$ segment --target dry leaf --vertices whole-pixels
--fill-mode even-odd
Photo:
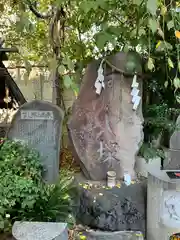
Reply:
[[[116,186],[117,188],[121,188],[121,184],[117,184]]]
[[[179,40],[180,38],[180,31],[175,31],[175,35]]]
[[[156,45],[156,49],[160,46],[162,41],[158,41],[158,43]]]

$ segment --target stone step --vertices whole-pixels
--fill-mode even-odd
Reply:
[[[94,240],[144,240],[143,234],[141,232],[127,231],[120,231],[112,232],[96,231],[90,230],[85,232],[81,235],[80,235],[79,239]]]
[[[68,240],[68,233],[67,224],[65,223],[59,223],[39,222],[17,222],[19,221],[15,222],[12,229],[12,233],[15,239],[18,240]]]

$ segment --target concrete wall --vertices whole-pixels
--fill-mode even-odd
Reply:
[[[28,78],[26,76],[26,71],[27,70],[18,68],[16,69],[8,69],[9,73],[10,73],[20,89],[27,101],[30,101],[36,99],[52,102],[52,82],[49,77],[49,72],[46,71],[42,69],[34,68],[33,69],[30,74]],[[66,107],[66,109],[72,106],[73,103],[75,99],[75,95],[71,89],[65,89],[64,94],[64,99]]]

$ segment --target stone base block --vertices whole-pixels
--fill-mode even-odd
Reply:
[[[83,188],[80,189],[80,203],[79,212],[77,217],[79,221],[82,225],[90,227],[92,229],[98,229],[102,231],[112,232],[119,231],[141,231],[144,235],[145,231],[145,223],[146,215],[145,217],[146,201],[146,181],[127,186],[122,183],[120,187],[115,187],[111,189],[102,188],[96,188],[94,187],[85,189]]]

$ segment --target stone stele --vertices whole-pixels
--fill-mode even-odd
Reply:
[[[70,141],[75,158],[80,165],[83,172],[88,179],[97,180],[101,180],[106,179],[107,171],[111,170],[116,171],[117,178],[122,178],[125,172],[129,173],[133,178],[135,175],[134,169],[135,159],[137,153],[143,140],[143,129],[142,125],[143,121],[141,100],[139,107],[135,112],[133,109],[132,98],[131,94],[132,88],[133,75],[126,75],[114,69],[107,64],[104,64],[104,77],[105,89],[103,89],[100,95],[96,95],[96,90],[94,86],[97,76],[97,72],[100,65],[100,61],[93,61],[87,68],[79,95],[73,106],[71,118],[68,125],[69,131]],[[108,61],[117,68],[122,71],[126,71],[126,64],[130,55],[121,52],[113,56],[108,57]],[[142,79],[137,76],[137,81],[139,84],[139,96],[142,96]],[[141,61],[138,55],[134,53],[136,57],[136,63],[139,63],[140,69],[136,69],[134,70],[141,74]]]
[[[55,183],[59,178],[59,161],[60,143],[61,137],[62,125],[64,114],[62,110],[58,107],[48,102],[36,100],[26,103],[22,105],[13,117],[12,122],[7,133],[8,139],[19,141],[38,151],[41,157],[42,164],[44,168],[44,172],[43,177],[47,183]]]

